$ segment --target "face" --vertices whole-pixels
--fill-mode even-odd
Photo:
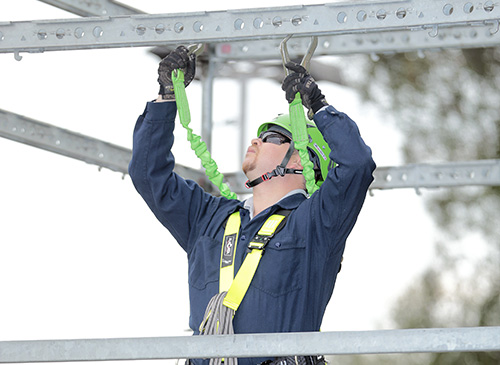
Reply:
[[[290,141],[287,137],[275,132],[264,132],[257,138],[252,139],[251,144],[247,151],[242,165],[242,169],[249,179],[253,179],[275,169],[282,161],[290,145]]]

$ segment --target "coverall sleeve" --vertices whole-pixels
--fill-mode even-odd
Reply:
[[[337,163],[336,167],[330,170],[320,189],[312,195],[311,199],[315,208],[311,213],[319,231],[326,230],[327,234],[341,238],[335,242],[343,242],[352,230],[365,199],[369,187],[373,179],[373,172],[376,166],[372,158],[371,150],[363,141],[356,123],[344,113],[337,111],[333,106],[329,106],[315,114],[314,120],[331,150],[330,156],[331,160]],[[334,253],[343,249],[343,245],[338,247],[331,247]]]
[[[189,238],[201,229],[197,223],[200,216],[211,214],[216,204],[217,199],[206,193],[198,184],[190,180],[185,180],[173,171],[175,162],[171,149],[174,141],[174,125],[177,108],[175,102],[165,102],[159,103],[149,102],[144,112],[137,120],[133,136],[133,152],[131,161],[129,165],[129,173],[135,187],[157,218],[171,233],[185,251],[190,252],[189,242],[194,241]]]

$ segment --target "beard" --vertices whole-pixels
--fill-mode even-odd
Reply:
[[[242,164],[242,171],[246,174],[244,175],[248,175],[248,172],[255,170],[255,163],[251,162],[244,161]]]
[[[249,158],[247,155],[242,164],[242,170],[245,174],[246,175],[250,172],[256,169],[256,161],[255,156],[254,154],[253,158]]]

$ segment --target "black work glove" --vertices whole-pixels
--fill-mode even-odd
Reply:
[[[315,81],[305,68],[299,64],[293,62],[289,62],[284,66],[291,71],[293,72],[285,78],[282,84],[282,88],[285,92],[287,101],[290,103],[294,100],[296,92],[300,92],[303,105],[308,109],[308,115],[309,119],[312,119],[314,114],[323,107],[329,105]]]
[[[174,69],[181,69],[184,73],[184,83],[187,87],[194,78],[196,67],[196,58],[195,54],[189,54],[187,48],[183,46],[179,46],[162,60],[159,65],[158,72],[159,76],[158,81],[160,84],[160,89],[159,94],[166,100],[175,100],[173,84],[171,76]]]

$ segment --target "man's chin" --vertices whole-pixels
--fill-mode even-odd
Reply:
[[[250,173],[255,169],[255,165],[254,167],[251,163],[245,163],[245,161],[242,165],[242,170],[245,175],[249,178],[248,175]]]

